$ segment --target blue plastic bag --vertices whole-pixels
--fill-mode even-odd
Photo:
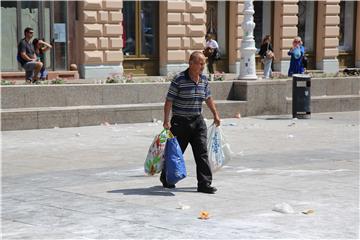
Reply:
[[[166,143],[165,150],[165,157],[166,179],[167,183],[171,184],[175,184],[186,177],[186,171],[185,162],[183,156],[182,151],[178,142],[176,138],[172,138],[168,138]]]

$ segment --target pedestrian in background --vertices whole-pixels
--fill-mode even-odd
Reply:
[[[263,40],[260,48],[259,55],[261,56],[263,64],[264,64],[264,78],[267,79],[271,77],[272,77],[272,63],[275,56],[274,57],[273,49],[271,43],[271,37],[270,35],[266,35]]]
[[[292,44],[292,48],[288,51],[288,55],[291,56],[290,62],[290,66],[288,72],[288,76],[292,76],[294,74],[300,74],[304,73],[303,58],[305,53],[304,51],[304,47],[302,46],[302,42],[300,37],[295,37]]]
[[[220,57],[219,46],[216,40],[214,40],[212,34],[208,34],[210,33],[206,34],[206,46],[204,51],[204,55],[207,57],[208,65],[207,63],[208,71],[211,75],[212,74],[214,73],[214,69],[213,65],[216,60],[219,60]]]
[[[165,129],[169,129],[177,139],[184,154],[189,142],[192,148],[196,164],[197,182],[197,191],[212,194],[218,190],[211,186],[212,180],[212,172],[208,157],[207,144],[207,127],[202,114],[202,103],[205,102],[213,114],[214,122],[216,126],[220,126],[220,119],[213,100],[211,94],[208,80],[206,76],[202,74],[205,66],[205,56],[201,51],[196,51],[191,54],[189,61],[189,68],[177,75],[171,83],[167,95],[164,107],[164,121],[163,125]],[[160,177],[160,180],[165,188],[175,188],[175,186],[166,182],[166,163]],[[172,115],[171,122],[169,119],[170,111],[172,111]]]

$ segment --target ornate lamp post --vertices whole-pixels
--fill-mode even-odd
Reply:
[[[253,4],[253,0],[245,0],[244,3],[244,11],[243,9],[244,18],[242,26],[243,32],[243,37],[241,45],[241,51],[240,74],[238,79],[251,80],[256,80],[257,78],[256,74],[255,53],[256,53],[255,42],[253,32],[255,25],[253,18],[254,11]]]

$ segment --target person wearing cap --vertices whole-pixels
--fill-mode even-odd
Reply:
[[[21,65],[25,70],[26,74],[25,78],[27,82],[31,83],[32,82],[37,82],[38,78],[38,74],[43,66],[43,62],[37,61],[37,56],[36,56],[34,48],[31,42],[32,37],[34,32],[32,28],[28,27],[24,29],[24,33],[25,37],[19,42],[18,46],[18,50],[17,59]]]

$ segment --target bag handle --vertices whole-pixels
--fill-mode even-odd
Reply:
[[[174,136],[172,132],[171,133],[170,129],[165,129],[165,128],[161,131],[160,135],[164,133],[165,132],[168,138],[174,138]]]

